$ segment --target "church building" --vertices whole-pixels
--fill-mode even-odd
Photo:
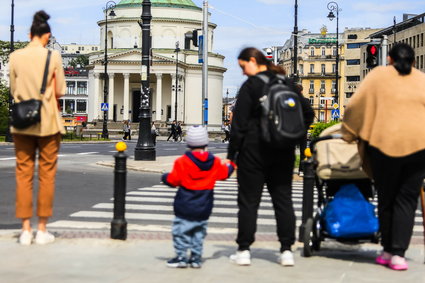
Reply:
[[[192,41],[185,44],[185,35],[197,30],[201,34],[203,16],[202,9],[194,4],[191,0],[151,0],[152,8],[151,32],[152,40],[150,77],[152,121],[161,122],[167,122],[176,119],[187,125],[202,124],[202,64],[198,63],[198,47],[194,46]],[[89,69],[89,104],[88,121],[95,121],[102,120],[101,102],[104,102],[103,81],[105,48],[107,51],[109,83],[108,101],[109,105],[108,120],[115,121],[130,120],[137,123],[139,113],[142,65],[141,64],[142,31],[139,23],[142,12],[142,0],[121,0],[113,9],[115,16],[110,16],[111,8],[107,12],[107,31],[105,27],[105,18],[98,22],[100,29],[100,51],[91,54]],[[208,45],[208,123],[210,127],[219,129],[222,119],[222,101],[223,75],[226,70],[223,66],[224,56],[213,52],[215,24],[209,22]],[[176,45],[178,41],[180,49],[176,54]],[[107,46],[105,46],[105,36],[107,36]]]

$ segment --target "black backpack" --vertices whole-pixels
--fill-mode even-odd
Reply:
[[[260,124],[262,140],[272,147],[278,148],[282,148],[296,145],[301,138],[305,136],[306,132],[303,113],[300,96],[289,86],[288,79],[281,75],[277,75],[271,79],[263,74],[257,75],[265,84],[263,91],[263,95],[260,99],[261,113]]]

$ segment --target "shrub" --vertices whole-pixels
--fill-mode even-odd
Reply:
[[[311,134],[311,138],[317,138],[322,132],[324,130],[329,127],[334,125],[340,123],[340,121],[336,121],[334,120],[326,123],[322,122],[320,122],[316,123],[314,128]]]

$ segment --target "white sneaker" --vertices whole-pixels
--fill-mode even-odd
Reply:
[[[292,252],[288,250],[285,250],[285,251],[281,253],[279,260],[281,265],[284,266],[294,266],[294,256]]]
[[[47,231],[37,231],[35,239],[35,243],[38,244],[42,245],[54,242],[55,240],[55,236]]]
[[[19,238],[19,243],[22,245],[31,245],[31,244],[33,240],[33,235],[32,231],[30,231],[24,230],[21,234]]]
[[[235,263],[239,265],[250,265],[251,263],[251,257],[250,252],[249,250],[246,250],[242,251],[238,251],[234,254],[230,256],[230,260]]]

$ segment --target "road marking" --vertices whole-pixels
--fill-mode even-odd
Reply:
[[[75,153],[78,155],[86,155],[97,154],[100,152],[84,152],[80,153]]]
[[[16,157],[11,157],[7,158],[0,158],[0,161],[15,160],[16,160]]]

